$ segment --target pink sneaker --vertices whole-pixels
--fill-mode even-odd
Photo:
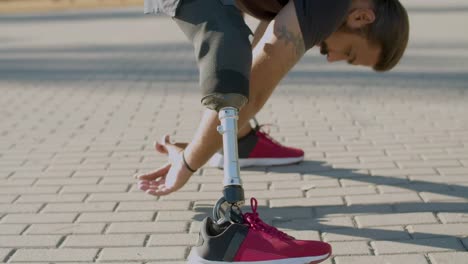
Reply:
[[[257,201],[252,197],[251,204],[253,212],[244,214],[244,224],[231,224],[227,227],[222,227],[213,222],[212,218],[205,218],[202,224],[198,245],[192,249],[188,259],[190,264],[222,264],[226,263],[245,264],[316,264],[321,262],[328,258],[331,254],[331,246],[327,243],[319,241],[296,240],[292,237],[265,223],[260,219],[256,211],[257,207]]]
[[[304,151],[296,148],[284,146],[272,138],[268,133],[261,130],[261,126],[256,126],[248,135],[238,140],[239,164],[240,167],[259,166],[265,166],[286,165],[301,162],[304,158]],[[214,167],[223,168],[223,164],[224,162],[222,153],[219,152],[212,156],[208,163],[210,167]]]

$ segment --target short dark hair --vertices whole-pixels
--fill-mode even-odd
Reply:
[[[378,62],[374,65],[373,69],[376,71],[382,72],[390,70],[398,64],[406,49],[409,38],[409,20],[407,12],[401,3],[397,0],[372,0],[375,14],[375,21],[371,24],[367,30],[369,40],[373,43],[380,46],[381,50]]]

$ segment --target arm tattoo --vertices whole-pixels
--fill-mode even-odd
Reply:
[[[305,48],[303,39],[300,33],[298,34],[294,34],[293,32],[289,31],[287,27],[283,24],[281,27],[277,29],[278,31],[278,39],[284,40],[288,46],[289,42],[290,43],[294,46],[296,58],[299,59],[305,52]]]

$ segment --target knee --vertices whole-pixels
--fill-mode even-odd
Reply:
[[[241,94],[237,93],[212,93],[202,98],[202,105],[203,105],[208,108],[214,110],[218,112],[221,109],[225,107],[233,107],[239,110],[245,105],[246,105],[248,98],[245,96]]]

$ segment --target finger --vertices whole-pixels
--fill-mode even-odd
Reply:
[[[168,152],[167,145],[171,145],[176,147],[177,149],[181,151],[185,149],[187,147],[188,143],[184,143],[180,142],[166,144],[166,145],[159,142],[154,142],[154,147],[157,152],[161,154],[166,154],[167,156]]]
[[[156,151],[162,154],[168,154],[168,152],[165,145],[164,145],[159,142],[155,142],[154,145]]]
[[[157,152],[161,153],[162,154],[168,154],[167,146],[168,144],[172,144],[169,134],[165,134],[161,139],[160,141],[156,141],[154,145]]]
[[[173,190],[171,188],[163,187],[162,188],[154,189],[147,190],[146,193],[155,196],[162,196],[167,195],[173,192]]]
[[[154,190],[161,188],[160,186],[163,186],[165,183],[164,179],[159,181],[153,181],[148,184],[144,184],[138,185],[138,189],[143,190],[141,191]]]
[[[154,180],[139,180],[137,183],[137,185],[139,189],[146,188],[146,189],[156,187],[164,183],[165,183],[165,177],[161,177]]]
[[[147,173],[139,175],[137,175],[134,177],[140,180],[146,180],[150,181],[155,180],[166,175],[169,171],[171,167],[171,164],[169,163],[165,165],[152,172]]]
[[[151,188],[150,187],[149,185],[138,185],[138,189],[142,191],[146,191]]]
[[[182,144],[173,143],[171,140],[169,135],[166,135],[163,140],[164,140],[164,145],[169,157],[169,159],[171,162],[175,162],[179,160],[177,159],[180,159],[180,153],[185,149],[180,147],[181,145]]]

